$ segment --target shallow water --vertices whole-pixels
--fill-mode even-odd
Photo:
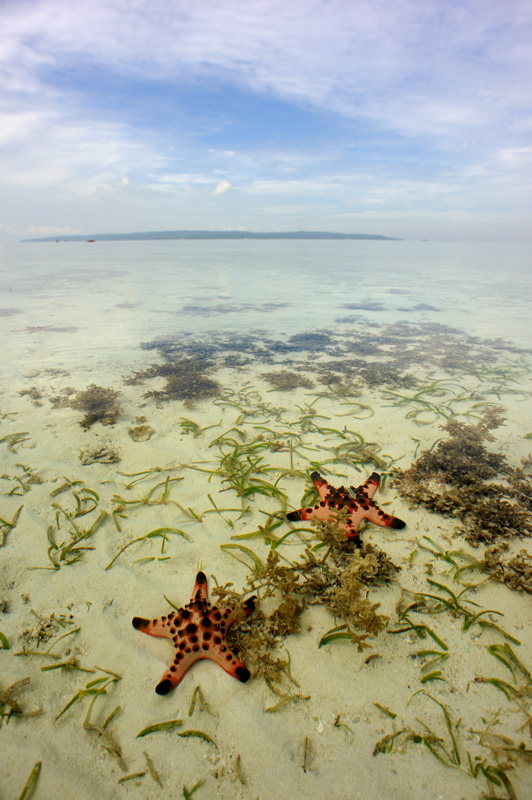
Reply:
[[[140,341],[182,332],[260,328],[275,334],[334,327],[336,319],[350,317],[372,324],[402,320],[454,325],[473,335],[504,338],[523,347],[531,341],[532,270],[530,246],[414,242],[178,241],[155,243],[149,242],[27,244],[5,245],[1,253],[2,309],[14,315],[1,318],[2,334],[9,347],[3,359],[28,360],[36,349],[46,357],[56,347],[62,358],[80,362],[88,357],[136,349]]]
[[[510,646],[522,665],[532,671],[531,595],[466,571],[459,581],[442,553],[460,550],[459,568],[484,558],[485,546],[453,534],[463,520],[410,507],[383,478],[376,500],[408,524],[403,532],[370,525],[361,539],[386,553],[401,570],[388,584],[364,588],[395,631],[407,625],[399,613],[421,592],[448,598],[465,589],[465,612],[442,607],[409,617],[434,632],[379,633],[365,650],[341,639],[320,647],[322,636],[341,622],[321,603],[304,610],[300,633],[279,641],[275,656],[291,660],[276,693],[258,676],[243,687],[207,661],[196,665],[169,697],[159,698],[153,691],[169,660],[169,644],[142,636],[130,626],[132,617],[167,614],[165,596],[179,606],[188,602],[198,568],[241,591],[253,565],[246,547],[264,563],[271,548],[292,563],[320,543],[313,534],[274,516],[309,502],[309,473],[318,468],[335,485],[360,485],[373,469],[385,475],[409,467],[424,449],[435,448],[449,418],[476,426],[489,406],[501,406],[507,419],[489,446],[517,468],[530,451],[532,378],[532,252],[528,246],[416,242],[180,241],[8,245],[1,250],[0,448],[3,534],[0,630],[10,647],[0,651],[0,691],[29,676],[30,684],[16,695],[24,712],[42,711],[38,717],[10,714],[4,703],[0,737],[13,754],[9,770],[0,776],[0,794],[17,797],[34,763],[43,761],[37,796],[163,797],[143,752],[147,752],[166,786],[199,786],[196,797],[287,798],[303,789],[312,798],[403,796],[424,799],[436,780],[441,798],[474,797],[497,785],[488,769],[506,769],[521,799],[532,776],[528,756],[507,748],[532,750],[530,691],[525,673],[513,663],[513,671],[486,648]],[[108,724],[113,740],[82,726],[89,705],[83,695],[54,722],[76,692],[107,674],[121,675],[95,705],[89,722],[101,727],[118,704],[123,710]],[[117,392],[108,416],[84,426],[83,393],[94,384]],[[177,717],[218,743],[162,733],[136,740],[135,735],[148,725]],[[447,750],[436,749],[446,766],[419,740],[419,718],[438,734]],[[194,687],[199,684],[215,717],[198,707],[188,718]],[[479,611],[509,635],[473,622],[465,633],[461,626]],[[531,547],[527,538],[511,537],[508,557]],[[515,696],[477,678],[513,681]],[[154,431],[148,440],[136,442],[131,432],[145,424]],[[476,778],[467,774],[467,751],[479,765]],[[456,764],[445,709],[462,758]],[[440,652],[433,665],[421,651]],[[483,585],[468,590],[466,577]]]

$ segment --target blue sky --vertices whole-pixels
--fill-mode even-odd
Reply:
[[[172,229],[326,230],[383,234],[408,238],[532,241],[532,3],[528,0],[184,0],[1,0],[0,11],[0,239],[18,239],[25,236]]]

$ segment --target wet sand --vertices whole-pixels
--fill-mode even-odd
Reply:
[[[401,532],[368,524],[361,538],[388,554],[400,571],[385,585],[367,588],[367,597],[390,622],[362,651],[345,639],[318,647],[323,634],[340,624],[323,605],[309,605],[302,614],[300,632],[286,637],[274,655],[290,660],[290,673],[275,693],[260,676],[241,684],[207,659],[194,664],[177,688],[162,698],[153,691],[173,657],[170,642],[145,636],[131,626],[133,616],[156,618],[168,612],[189,602],[197,570],[204,570],[210,587],[230,581],[241,592],[250,573],[243,550],[221,550],[222,545],[241,544],[264,562],[271,547],[262,537],[234,539],[254,531],[283,506],[277,497],[254,493],[243,501],[216,470],[231,446],[214,443],[221,434],[238,442],[271,442],[260,451],[262,479],[274,482],[287,496],[286,509],[298,508],[310,482],[290,470],[307,473],[333,456],[350,431],[357,432],[391,471],[408,468],[418,454],[443,436],[438,415],[408,417],[413,405],[394,405],[382,387],[364,390],[360,396],[323,397],[324,385],[275,392],[261,376],[268,368],[254,365],[216,371],[220,394],[191,403],[145,397],[147,389],[163,389],[162,377],[129,385],[102,362],[73,373],[58,362],[12,368],[1,405],[2,519],[8,523],[1,555],[2,610],[0,628],[10,647],[0,651],[0,691],[29,678],[4,701],[0,741],[4,758],[0,787],[2,797],[18,797],[35,763],[43,763],[34,797],[102,798],[184,796],[234,798],[288,798],[303,792],[310,798],[480,797],[483,790],[506,796],[500,769],[510,778],[517,796],[525,798],[532,775],[529,755],[516,752],[522,743],[531,751],[530,680],[518,667],[512,672],[486,648],[510,646],[522,665],[532,671],[531,596],[470,572],[454,582],[450,565],[423,547],[483,556],[454,533],[459,521],[412,507],[397,495],[390,480],[374,499],[408,524]],[[413,631],[391,634],[405,625],[398,612],[420,592],[450,597],[427,582],[429,578],[459,593],[469,582],[482,584],[465,596],[520,645],[495,629],[474,624],[463,632],[464,619],[445,607],[441,613],[413,617],[418,625],[427,625],[438,639]],[[491,447],[517,466],[530,451],[530,399],[502,389],[499,399],[508,416]],[[80,392],[93,383],[118,389],[120,409],[115,424],[81,428],[82,411],[50,402],[70,387]],[[376,464],[352,461],[325,464],[332,484],[362,484]],[[275,551],[292,562],[317,541],[308,533],[293,534]],[[69,550],[64,547],[82,531],[87,531],[104,511],[106,515],[92,535]],[[178,718],[182,725],[136,738],[148,726]],[[148,441],[133,441],[130,430],[145,424],[155,431]],[[531,375],[525,370],[508,387],[532,391]],[[478,677],[503,681],[524,691],[507,694]],[[427,671],[423,650],[446,654]],[[124,546],[160,529],[172,529],[165,542],[160,536]],[[527,538],[511,542],[511,552],[532,548]],[[190,709],[197,685],[206,703]],[[476,778],[469,776],[468,755],[479,765]],[[299,436],[290,461],[289,431]],[[267,614],[276,599],[264,597],[260,606]],[[291,530],[286,521],[274,533],[280,537]],[[474,399],[458,407],[462,415],[474,404]],[[138,353],[129,368],[138,368]]]

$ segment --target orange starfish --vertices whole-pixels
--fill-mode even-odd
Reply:
[[[175,653],[173,662],[164,674],[155,691],[164,696],[179,684],[187,671],[195,661],[202,659],[210,659],[216,662],[229,674],[245,683],[250,678],[250,672],[228,647],[225,639],[227,630],[235,621],[234,609],[220,610],[208,602],[207,578],[201,570],[197,575],[191,601],[182,608],[158,619],[151,620],[135,617],[132,621],[133,627],[152,636],[168,638],[173,642]],[[254,598],[250,598],[244,605],[244,613],[249,615],[254,609]]]
[[[345,521],[339,524],[348,539],[355,539],[359,538],[358,529],[360,524],[364,518],[375,524],[396,529],[401,529],[405,527],[405,522],[380,510],[377,504],[371,499],[379,486],[379,473],[372,473],[365,483],[357,487],[351,487],[347,489],[343,486],[335,488],[322,478],[318,472],[313,472],[310,476],[318,492],[320,500],[314,507],[304,508],[289,513],[285,516],[291,521],[308,520],[316,519],[324,521],[336,517],[339,511],[347,510]]]

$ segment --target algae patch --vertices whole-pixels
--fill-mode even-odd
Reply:
[[[91,384],[86,390],[76,393],[68,403],[73,408],[86,413],[80,423],[83,428],[87,429],[97,422],[99,422],[104,425],[112,425],[116,423],[117,418],[121,411],[120,407],[116,402],[120,392],[113,389]]]

